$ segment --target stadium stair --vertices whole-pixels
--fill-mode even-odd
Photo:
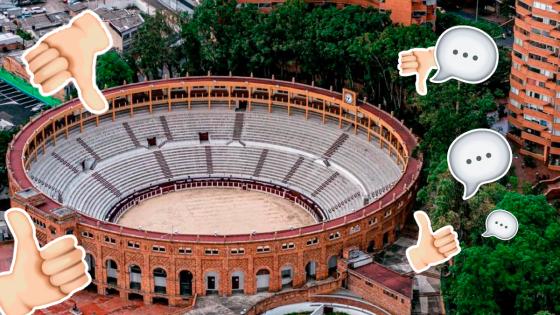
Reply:
[[[299,157],[283,180],[284,183],[288,182],[292,177],[304,161],[304,159],[303,157]]]
[[[253,174],[254,177],[259,177],[263,167],[265,161],[269,151],[268,149],[263,149],[263,150],[259,158],[259,160],[256,166],[255,170]]]
[[[77,174],[80,172],[77,168],[72,165],[67,161],[55,152],[52,152],[51,155],[58,161],[73,172],[73,173]]]
[[[340,202],[334,207],[329,210],[330,212],[334,212],[341,208],[355,199],[360,197],[362,193],[358,192],[348,197],[344,200]]]
[[[236,113],[234,124],[234,127],[232,139],[235,141],[240,141],[243,130],[244,122],[244,114],[242,113]]]
[[[100,156],[86,143],[81,138],[77,138],[76,140],[84,149],[87,152],[95,159],[95,161],[101,160]]]
[[[122,123],[122,124],[125,129],[126,132],[133,143],[136,147],[140,147],[141,146],[137,138],[131,128],[127,121]]]
[[[328,149],[323,155],[325,158],[329,158],[332,157],[333,154],[337,152],[337,151],[344,143],[349,137],[348,134],[344,133],[337,138],[337,139]]]
[[[314,197],[318,195],[320,193],[332,182],[340,175],[338,172],[335,172],[326,180],[312,193],[312,197]]]
[[[117,197],[120,197],[122,194],[118,189],[103,177],[103,176],[96,172],[93,172],[91,176],[106,188],[113,194]]]
[[[157,162],[159,165],[165,177],[169,179],[173,178],[173,175],[171,169],[170,169],[166,160],[161,151],[154,151],[153,153]]]
[[[206,160],[207,172],[208,174],[212,174],[213,172],[212,151],[212,150],[210,146],[205,146],[205,152]]]
[[[166,118],[165,116],[160,116],[160,120],[164,131],[164,133],[168,141],[173,141],[173,137]]]

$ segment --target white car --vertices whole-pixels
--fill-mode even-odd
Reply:
[[[47,12],[45,11],[47,10],[43,7],[34,7],[30,9],[33,14],[39,14]]]

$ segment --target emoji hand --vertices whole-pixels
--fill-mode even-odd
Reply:
[[[399,54],[398,65],[399,75],[406,76],[416,75],[415,87],[418,94],[423,95],[427,95],[427,86],[426,82],[431,70],[437,68],[434,52],[435,48],[431,47],[426,49],[422,48],[416,48],[409,50],[400,52]]]
[[[13,208],[6,212],[5,217],[11,232],[15,240],[14,256],[10,271],[0,274],[0,310],[7,315],[19,315],[30,314],[33,310],[57,304],[68,298],[74,293],[84,288],[91,282],[91,278],[87,271],[85,258],[85,252],[82,247],[77,246],[77,242],[74,236],[63,236],[53,241],[44,247],[40,249],[35,234],[35,228],[28,214],[21,209]]]
[[[79,97],[84,107],[89,111],[95,114],[101,114],[108,109],[107,101],[98,88],[95,81],[95,74],[96,56],[108,50],[113,44],[109,33],[101,19],[93,11],[88,10],[72,19],[69,25],[61,27],[43,37],[37,44],[24,53],[23,59],[26,64],[26,69],[30,76],[32,84],[39,89],[40,93],[44,95],[51,95],[64,87],[68,82],[73,81],[78,91]]]
[[[419,227],[419,237],[416,245],[409,247],[406,251],[406,255],[410,265],[416,273],[420,273],[428,269],[432,266],[435,266],[449,260],[454,256],[458,254],[461,250],[456,233],[451,226],[446,226],[433,233],[430,220],[426,213],[422,211],[415,211],[414,216],[415,220]]]

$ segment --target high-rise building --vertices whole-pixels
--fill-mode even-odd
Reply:
[[[508,107],[509,130],[508,135],[509,139],[519,144],[521,154],[531,156],[544,162],[550,169],[560,170],[560,23],[560,2],[556,0],[517,0],[512,57],[512,64],[510,80],[511,84]]]
[[[339,7],[343,7],[347,5],[358,5],[364,7],[373,7],[383,11],[391,12],[391,19],[393,23],[406,25],[417,24],[429,24],[434,28],[436,17],[436,0],[305,0],[307,3],[319,5],[331,4]],[[253,3],[258,5],[263,11],[267,11],[277,5],[285,2],[285,0],[238,0],[239,3]]]

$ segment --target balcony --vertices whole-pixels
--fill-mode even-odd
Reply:
[[[538,123],[531,121],[523,119],[522,122],[522,126],[525,128],[527,128],[541,132],[546,130],[548,128],[545,126],[543,126]]]
[[[548,121],[549,120],[552,118],[547,114],[538,110],[530,108],[526,106],[524,106],[523,109],[523,113],[533,117]]]
[[[529,140],[532,142],[540,145],[543,146],[543,153],[544,151],[544,146],[548,146],[549,145],[549,141],[539,136],[523,131],[521,137],[525,140]]]
[[[557,20],[558,19],[558,15],[557,11],[556,13],[544,10],[534,7],[532,9],[532,14],[542,17],[546,17],[553,20]],[[520,6],[516,7],[519,8],[519,7]]]
[[[554,39],[553,38],[542,35],[536,34],[531,32],[529,35],[529,39],[530,39],[536,42],[547,44],[551,46],[556,47],[557,43],[558,42]]]

